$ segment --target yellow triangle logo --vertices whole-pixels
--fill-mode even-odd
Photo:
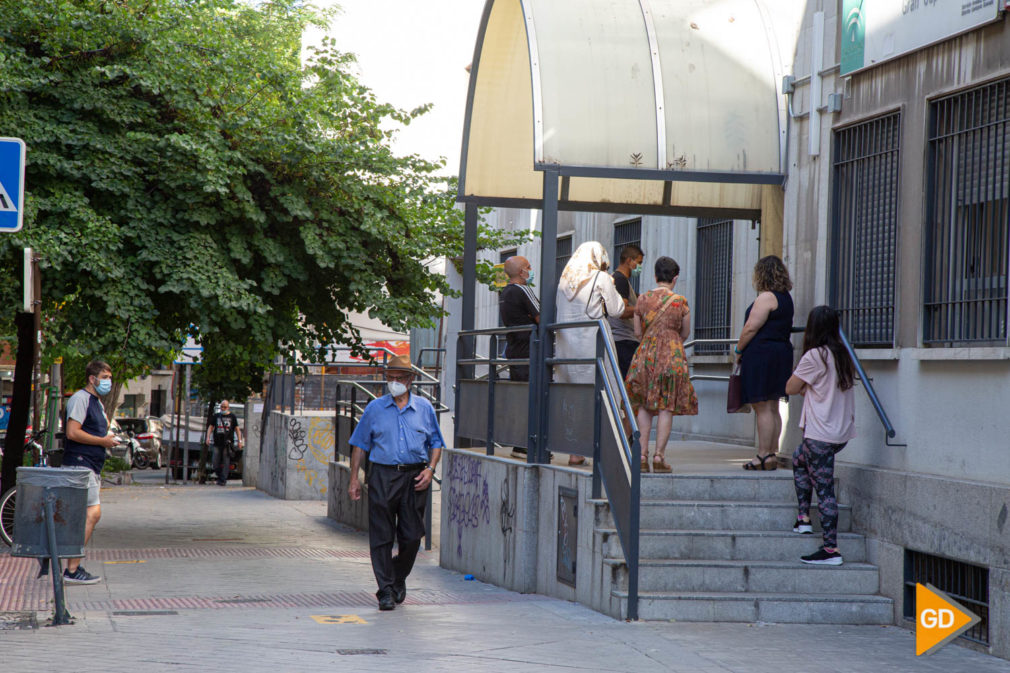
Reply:
[[[931,654],[979,622],[980,618],[969,611],[932,585],[924,585],[920,583],[916,585],[916,655]]]

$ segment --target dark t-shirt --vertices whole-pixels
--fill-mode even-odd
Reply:
[[[226,414],[218,412],[213,415],[209,427],[214,427],[213,440],[214,445],[218,446],[222,446],[232,439],[234,433],[238,426],[237,418],[235,414],[230,412]]]
[[[540,308],[538,300],[529,287],[513,283],[505,286],[501,291],[499,297],[499,307],[502,324],[507,327],[527,325],[534,324]],[[521,358],[529,356],[530,331],[508,333],[507,337],[506,358]]]
[[[631,287],[629,279],[622,273],[616,270],[612,275],[615,283],[615,287],[623,299],[629,299]]]
[[[623,319],[619,317],[609,317],[608,319],[615,342],[625,341],[638,342],[638,340],[634,333],[634,324],[631,318]],[[634,306],[637,301],[637,295],[634,291],[628,278],[620,270],[615,270],[612,276],[617,290],[620,296]]]

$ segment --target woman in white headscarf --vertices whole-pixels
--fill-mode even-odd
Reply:
[[[626,303],[617,290],[612,277],[606,272],[609,266],[609,258],[603,246],[595,241],[588,241],[579,246],[566,265],[560,278],[556,298],[557,322],[578,322],[610,316],[615,317],[620,316],[626,307]],[[597,327],[560,329],[555,332],[555,357],[572,359],[595,358]],[[561,383],[595,383],[595,370],[594,364],[556,365],[554,381]],[[614,395],[619,395],[620,375],[609,377]],[[569,459],[569,465],[579,465],[585,463],[585,458],[572,455]],[[613,344],[608,322],[604,320],[605,337]]]
[[[563,270],[557,292],[557,322],[573,322],[599,319],[608,316],[617,317],[625,310],[625,302],[617,290],[611,276],[606,272],[609,266],[609,257],[600,242],[588,241],[579,246]],[[595,358],[597,327],[563,329],[555,332],[555,358]],[[571,383],[593,383],[595,379],[595,368],[592,364],[580,365],[559,365],[555,367],[555,381]],[[607,328],[607,338],[614,343]]]

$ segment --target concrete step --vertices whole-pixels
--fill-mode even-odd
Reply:
[[[754,473],[741,470],[739,475],[663,475],[643,474],[641,480],[641,495],[643,500],[721,500],[779,502],[795,502],[795,490],[791,471],[780,469],[773,472],[760,472]],[[836,493],[838,488],[836,479]]]
[[[824,624],[884,625],[893,623],[893,605],[891,599],[874,595],[853,595],[733,592],[640,592],[638,607],[639,618],[644,620],[726,622],[749,622]],[[621,601],[621,614],[627,614],[627,592],[614,591],[613,595]]]
[[[767,561],[655,559],[641,561],[639,568],[639,592],[765,592],[789,594],[875,594],[879,589],[879,575],[877,567],[863,563],[846,563],[841,566],[818,566],[803,564],[797,559],[790,561]],[[628,588],[628,568],[623,560],[605,559],[604,567],[612,572],[613,586],[620,591]]]
[[[767,560],[793,561],[816,550],[822,543],[821,535],[798,535],[788,529],[783,531],[684,530],[641,530],[639,538],[640,559],[674,558],[685,559]],[[839,533],[838,540],[841,552],[846,562],[862,563],[866,561],[865,537],[854,533]],[[623,559],[623,551],[616,528],[603,528],[596,531],[602,538],[604,558]]]
[[[716,501],[650,500],[641,502],[640,517],[640,528],[645,529],[706,530],[791,531],[796,515],[796,503],[776,502]],[[847,533],[850,529],[851,517],[851,506],[839,505],[838,531]],[[607,511],[606,516],[596,516],[597,526],[607,527],[604,521],[611,520]],[[811,520],[819,526],[819,517],[815,508],[811,510]]]

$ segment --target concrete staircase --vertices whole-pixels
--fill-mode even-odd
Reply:
[[[838,539],[845,564],[841,566],[813,566],[800,563],[799,557],[814,551],[822,544],[816,505],[811,510],[815,535],[794,535],[795,497],[790,470],[780,470],[772,474],[706,475],[642,475],[639,593],[639,618],[649,620],[855,624],[890,624],[893,620],[892,600],[878,595],[878,568],[866,562],[865,537],[850,532],[851,510],[840,504]],[[626,616],[628,570],[607,501],[592,501],[596,509],[594,545],[603,560],[602,578],[610,588],[610,604]]]

